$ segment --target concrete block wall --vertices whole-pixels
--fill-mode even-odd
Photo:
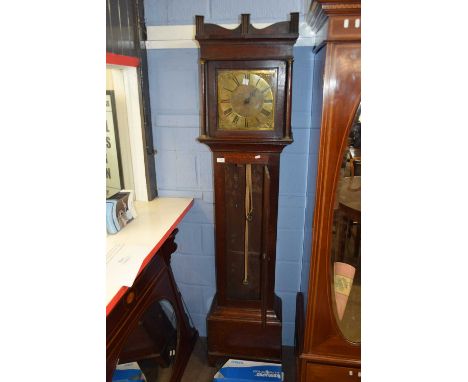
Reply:
[[[299,12],[302,20],[304,15],[310,7],[311,0],[200,0],[145,0],[145,14],[147,25],[157,26],[162,25],[185,25],[194,23],[194,15],[205,15],[205,22],[216,23],[233,23],[240,22],[240,15],[243,13],[250,13],[251,17],[251,22],[272,22],[288,20],[290,12]]]
[[[157,153],[155,159],[159,196],[188,196],[196,198],[194,206],[179,226],[180,231],[177,237],[178,250],[171,261],[175,277],[192,318],[201,336],[206,336],[206,318],[215,290],[214,245],[214,220],[212,158],[209,148],[196,140],[199,130],[198,49],[150,49],[148,53],[150,91],[154,143]],[[292,123],[294,143],[287,147],[281,156],[280,173],[276,281],[276,292],[283,300],[283,345],[292,345],[294,341],[295,298],[301,287],[301,275],[303,271],[303,260],[306,207],[311,183],[309,167],[317,166],[310,152],[311,142],[316,145],[317,134],[311,130],[311,116],[313,69],[313,56],[311,47],[295,47],[294,52],[295,57],[293,82]],[[205,14],[207,22],[236,23],[241,13],[251,13],[251,22],[272,22],[288,20],[290,12],[302,11],[302,1],[264,1],[192,1],[146,0],[145,7],[147,25],[166,25],[193,24],[195,14]]]
[[[178,249],[172,260],[172,267],[179,287],[195,325],[202,336],[206,335],[205,321],[211,300],[215,291],[213,180],[212,173],[211,152],[207,146],[198,142],[199,124],[198,51],[194,49],[157,49],[148,51],[149,79],[152,115],[154,146],[157,150],[156,161],[156,171],[159,196],[195,197],[194,205],[179,226],[179,232],[176,238]]]
[[[312,89],[311,117],[308,159],[305,216],[303,250],[300,290],[304,295],[304,301],[307,301],[310,276],[310,262],[312,251],[312,232],[315,196],[318,155],[320,138],[321,113],[322,107],[323,79],[323,70],[325,62],[325,49],[322,49],[318,54],[314,55]]]
[[[311,88],[313,72],[313,56],[311,47],[300,47],[294,49],[293,88],[292,101],[292,127],[294,142],[285,148],[281,156],[280,171],[277,252],[276,279],[275,291],[281,298],[283,302],[283,343],[291,346],[294,342],[295,300],[300,287],[302,265],[305,215],[306,211],[307,180],[310,136],[311,130],[311,109],[312,95]]]

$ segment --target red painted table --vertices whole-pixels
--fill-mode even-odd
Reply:
[[[164,299],[170,302],[176,315],[177,325],[177,346],[171,382],[179,381],[182,375],[198,334],[196,330],[191,326],[183,305],[170,265],[171,254],[175,252],[177,246],[174,240],[178,231],[176,227],[188,211],[193,206],[193,199],[185,198],[158,198],[150,202],[135,202],[138,217],[115,235],[107,235],[107,247],[108,253],[117,248],[122,248],[142,261],[137,277],[130,287],[117,284],[116,277],[111,272],[109,266],[106,281],[107,285],[106,318],[106,380],[111,381],[112,375],[127,339],[135,332],[144,314],[154,303]]]

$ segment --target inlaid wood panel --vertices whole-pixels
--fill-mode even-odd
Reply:
[[[336,366],[324,365],[317,364],[313,363],[308,363],[306,370],[306,381],[321,382],[344,382],[361,381],[361,376],[360,369]]]
[[[302,340],[299,335],[301,352],[299,359],[299,373],[301,382],[312,381],[344,381],[360,379],[361,347],[359,342],[353,342],[344,336],[337,322],[334,309],[334,296],[331,286],[334,273],[330,256],[332,247],[333,221],[335,202],[339,176],[345,150],[348,145],[348,136],[361,101],[361,54],[360,31],[360,0],[337,1],[314,0],[308,20],[314,32],[323,27],[328,29],[323,41],[313,52],[326,56],[323,71],[323,93],[316,96],[322,98],[320,143],[316,185],[316,195],[313,222],[313,237],[308,292],[306,301],[307,309]]]

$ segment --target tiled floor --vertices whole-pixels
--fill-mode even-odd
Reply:
[[[188,363],[183,376],[180,382],[212,382],[213,377],[218,368],[209,366],[207,360],[207,351],[206,338],[202,337],[198,339]],[[283,370],[285,374],[284,382],[295,382],[295,366],[294,347],[283,347]],[[169,380],[170,376],[169,370],[160,369],[159,378],[158,378],[157,373],[147,372],[146,373],[147,382],[165,382]]]

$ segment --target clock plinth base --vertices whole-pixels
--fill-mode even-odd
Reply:
[[[230,358],[255,360],[281,363],[282,353],[282,317],[281,319],[282,308],[281,299],[275,295],[274,309],[267,310],[265,326],[262,322],[261,308],[243,308],[228,306],[222,306],[218,305],[216,295],[213,301],[207,320],[208,352],[208,361],[212,365],[219,361],[223,361]]]

